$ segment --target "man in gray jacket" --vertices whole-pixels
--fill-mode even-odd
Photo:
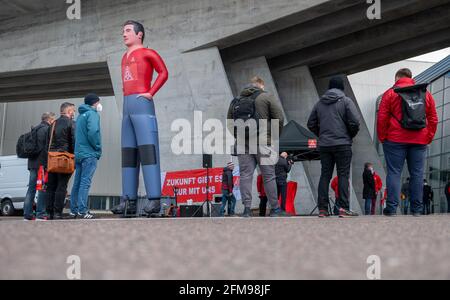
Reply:
[[[273,95],[266,92],[264,82],[260,77],[255,77],[251,80],[251,84],[244,89],[241,94],[236,100],[242,100],[238,105],[234,100],[230,107],[228,113],[228,127],[231,133],[235,130],[234,126],[229,126],[234,121],[243,120],[237,115],[246,115],[238,110],[245,106],[244,101],[246,101],[248,108],[256,110],[250,119],[255,120],[261,124],[267,120],[267,128],[259,127],[258,134],[255,133],[246,135],[245,140],[245,152],[241,154],[238,145],[238,156],[240,172],[240,188],[242,200],[245,207],[243,217],[251,217],[252,193],[252,186],[254,173],[257,165],[259,165],[264,181],[264,186],[271,209],[270,216],[275,217],[286,216],[279,206],[278,201],[276,183],[275,168],[278,158],[278,150],[273,148],[273,141],[278,135],[270,129],[272,128],[280,132],[284,124],[284,117],[280,106]],[[253,153],[251,149],[253,142],[257,143],[257,152]],[[271,159],[267,159],[274,154],[274,161],[270,163]],[[236,130],[241,130],[240,125],[236,125]],[[236,144],[240,144],[240,139],[238,136]],[[258,141],[253,140],[257,135]],[[275,126],[278,120],[278,127]],[[251,111],[248,115],[252,115]]]
[[[322,171],[318,190],[319,200],[319,217],[328,217],[329,191],[329,186],[333,173],[335,165],[337,166],[339,198],[336,203],[339,208],[339,214],[340,218],[358,216],[356,213],[350,211],[349,206],[349,184],[350,170],[352,158],[352,145],[353,139],[359,131],[360,124],[359,119],[359,114],[355,105],[352,100],[345,95],[344,90],[344,81],[339,77],[335,77],[330,80],[329,89],[315,106],[308,121],[308,128],[319,137],[319,147],[321,158]]]

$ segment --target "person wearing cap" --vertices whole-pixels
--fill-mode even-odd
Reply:
[[[100,117],[99,113],[103,110],[100,102],[100,98],[95,94],[89,94],[85,97],[84,104],[79,107],[79,116],[76,123],[75,164],[76,170],[74,182],[71,195],[71,211],[70,215],[72,218],[91,219],[95,217],[89,212],[88,205],[88,199],[89,191],[93,177],[97,167],[97,163],[102,154],[101,130],[100,125]]]
[[[234,186],[233,181],[233,176],[234,164],[230,161],[223,170],[222,177],[222,205],[220,211],[220,215],[223,216],[225,215],[225,209],[228,203],[228,212],[229,216],[233,216],[235,214],[235,210],[236,200],[233,194],[233,190]]]
[[[319,144],[322,168],[320,181],[318,189],[319,217],[328,217],[329,195],[329,187],[335,166],[337,169],[339,198],[336,203],[339,208],[339,217],[343,218],[348,217],[355,217],[359,215],[349,210],[349,186],[350,170],[352,158],[352,146],[353,140],[359,132],[360,124],[360,120],[359,113],[356,106],[352,100],[344,93],[345,89],[344,80],[340,77],[332,77],[329,83],[329,89],[321,98],[315,106],[309,118],[307,126],[314,133],[319,137]]]

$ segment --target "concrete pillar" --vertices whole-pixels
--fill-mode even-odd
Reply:
[[[315,86],[308,67],[299,67],[292,69],[274,73],[274,76],[278,90],[280,94],[281,100],[289,121],[293,120],[306,128],[306,124],[310,113],[319,97],[316,90]],[[308,214],[315,206],[317,200],[317,190],[320,178],[320,162],[316,161],[302,163],[311,192],[311,196],[306,198],[302,203],[302,213]]]

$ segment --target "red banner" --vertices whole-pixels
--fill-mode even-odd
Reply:
[[[174,187],[178,187],[177,199],[179,203],[185,203],[189,200],[193,200],[193,202],[202,202],[206,200],[206,187],[207,169],[196,169],[198,170],[193,170],[170,172],[163,174],[163,180],[162,195],[173,197],[174,195]],[[221,194],[222,176],[223,168],[211,168],[208,172],[209,200],[213,200],[214,194]]]

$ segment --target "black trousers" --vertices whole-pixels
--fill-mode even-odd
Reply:
[[[268,200],[267,196],[262,196],[264,197],[260,197],[259,214],[259,216],[264,217],[266,216],[267,206]]]
[[[339,207],[348,210],[349,208],[349,197],[350,191],[349,186],[350,170],[352,158],[352,153],[351,146],[320,147],[321,161],[321,176],[318,189],[319,203],[319,210],[328,211],[329,197],[329,187],[333,174],[335,165],[337,169],[338,179],[339,200],[338,198],[335,204]]]
[[[287,183],[284,182],[280,183],[277,182],[277,187],[278,197],[279,199],[281,195],[281,209],[284,211],[286,211],[286,206],[287,188]]]
[[[67,192],[68,183],[71,177],[71,174],[66,174],[48,173],[48,180],[46,194],[46,198],[47,212],[49,215],[53,215],[56,213],[62,213],[64,208],[64,204]]]
[[[431,201],[424,201],[423,204],[423,214],[426,215],[430,215],[431,213]]]

